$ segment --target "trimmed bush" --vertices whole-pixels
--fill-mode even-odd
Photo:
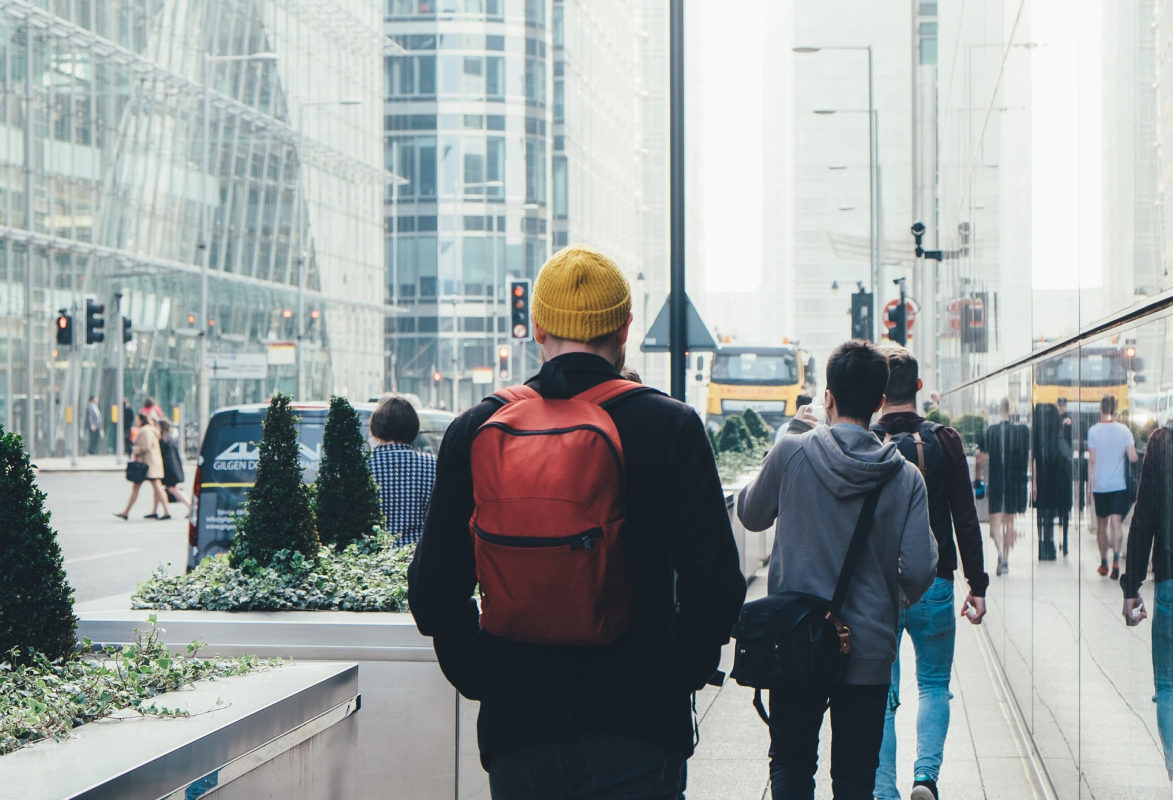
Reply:
[[[345,398],[333,396],[323,436],[322,456],[316,481],[313,504],[318,534],[323,544],[334,544],[340,549],[367,536],[384,523],[375,482],[367,464],[369,449],[362,433],[359,415]]]
[[[741,416],[751,436],[755,439],[773,440],[773,432],[758,412],[752,408],[748,408]]]
[[[967,453],[971,455],[976,453],[980,447],[984,439],[986,424],[984,418],[977,414],[964,414],[958,417],[954,426],[959,432],[966,446]]]
[[[728,418],[722,426],[717,436],[718,449],[719,453],[729,452],[748,453],[753,450],[752,438],[744,421],[740,415],[733,415]]]
[[[77,621],[73,611],[73,591],[66,579],[61,552],[48,513],[43,506],[45,495],[36,487],[33,471],[19,435],[4,432],[0,426],[0,661],[7,660],[17,664],[33,663],[38,652],[51,661],[68,658],[75,650],[74,632]]]
[[[249,493],[244,512],[237,518],[237,528],[230,552],[231,563],[248,571],[269,565],[280,550],[292,550],[312,560],[320,547],[313,520],[309,488],[303,483],[299,455],[299,445],[289,396],[278,393],[271,400],[264,422],[255,484]]]
[[[941,410],[939,406],[934,406],[927,411],[925,415],[925,419],[939,424],[945,426],[951,426],[950,418]]]

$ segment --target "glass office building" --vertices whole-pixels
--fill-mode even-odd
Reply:
[[[388,47],[376,6],[357,0],[280,2],[236,0],[212,3],[139,0],[36,3],[6,0],[0,4],[0,301],[5,426],[25,434],[34,453],[64,452],[71,441],[78,398],[96,394],[104,411],[116,403],[119,343],[114,321],[119,311],[133,323],[123,362],[127,397],[150,395],[187,420],[196,420],[205,378],[208,408],[267,398],[274,389],[320,398],[334,391],[365,399],[383,389],[384,268],[380,206],[388,175],[381,154],[380,64]],[[73,315],[74,332],[84,342],[87,298],[105,306],[105,342],[73,347],[56,343],[55,324],[60,308]],[[248,379],[223,381],[215,374],[232,355],[251,366]],[[107,413],[107,448],[119,439]]]
[[[1125,626],[1121,588],[1114,579],[1113,552],[1130,548],[1126,515],[1122,540],[1101,539],[1088,486],[1090,427],[1101,420],[1101,402],[1110,397],[1142,461],[1151,431],[1173,422],[1173,286],[1166,189],[1170,184],[1173,126],[1169,111],[1173,5],[1161,1],[1051,4],[1026,0],[1012,4],[919,3],[918,114],[928,134],[918,141],[928,189],[923,207],[927,248],[941,250],[942,261],[926,261],[935,274],[934,328],[940,360],[925,382],[944,388],[942,406],[974,455],[1001,449],[995,439],[1013,430],[1031,445],[1017,456],[1022,464],[985,466],[986,481],[1021,497],[1022,513],[1010,514],[1018,540],[1006,549],[1008,572],[995,577],[995,545],[987,545],[991,610],[982,625],[1041,768],[1040,777],[1059,798],[1168,797],[1173,766],[1173,586],[1163,572],[1155,586],[1147,552],[1136,552],[1133,569],[1148,572],[1141,590],[1150,617],[1135,627]],[[1099,449],[1100,466],[1111,458],[1133,489],[1138,471],[1123,452]],[[1173,480],[1168,464],[1159,463],[1146,491],[1166,497]]]
[[[403,312],[388,322],[388,385],[418,395],[428,404],[463,409],[500,385],[532,375],[539,365],[537,345],[513,342],[506,326],[505,290],[510,278],[533,278],[550,253],[570,243],[586,242],[608,253],[629,275],[639,319],[651,286],[666,285],[667,261],[646,266],[649,254],[666,254],[667,227],[646,199],[650,188],[661,189],[651,176],[666,177],[666,128],[647,122],[667,104],[666,17],[649,2],[564,0],[387,0],[385,32],[404,45],[408,54],[388,56],[385,69],[386,165],[408,182],[388,188],[385,196],[388,300]],[[507,376],[499,374],[501,347],[509,351]],[[638,322],[633,341],[642,339]]]

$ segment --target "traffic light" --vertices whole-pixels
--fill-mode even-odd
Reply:
[[[99,303],[93,299],[87,298],[86,303],[86,344],[101,343],[104,339],[104,334],[101,330],[105,326],[105,321],[102,315],[104,312],[104,305]]]
[[[441,380],[442,376],[439,370],[433,370],[432,374],[432,378],[433,384],[439,384]]]
[[[510,374],[510,348],[507,346],[501,346],[498,351],[499,365],[499,377],[502,379],[508,379]]]
[[[532,326],[530,314],[530,297],[532,284],[529,279],[513,279],[510,283],[511,333],[511,338],[515,341],[532,341]]]
[[[851,319],[851,338],[855,339],[872,340],[872,321],[871,317],[873,293],[863,291],[862,289],[852,294]]]
[[[71,315],[64,309],[60,309],[56,322],[56,341],[58,345],[71,346],[73,342],[73,320]]]
[[[123,343],[129,343],[132,339],[132,320],[127,317],[122,317],[122,339]]]

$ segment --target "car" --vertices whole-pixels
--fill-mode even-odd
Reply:
[[[188,523],[188,552],[186,569],[190,571],[207,556],[229,551],[236,528],[236,519],[249,490],[255,483],[263,421],[268,408],[268,404],[249,404],[218,409],[210,419],[199,450],[192,492],[192,502]],[[312,483],[316,479],[329,403],[324,402],[296,402],[292,404],[299,436],[300,459],[305,483]],[[455,415],[446,411],[417,407],[421,430],[411,445],[420,452],[437,453],[445,432]],[[377,403],[355,403],[365,435],[369,438],[369,422]]]

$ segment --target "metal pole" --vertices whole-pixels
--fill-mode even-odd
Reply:
[[[124,328],[123,315],[121,307],[122,293],[118,292],[114,294],[115,318],[116,322],[115,331],[115,347],[117,355],[116,366],[116,395],[118,414],[118,423],[115,427],[114,439],[115,453],[115,462],[120,466],[123,462],[123,437],[122,433],[128,421],[123,418],[124,412],[124,353],[125,345],[123,332]],[[181,435],[181,439],[186,442],[185,436]]]
[[[392,392],[398,392],[398,287],[398,180],[392,180],[392,189],[391,211],[392,219],[391,242],[391,273],[392,289],[391,293],[392,305],[396,312],[392,315],[391,354],[391,388]],[[392,170],[398,177],[398,148],[397,139],[392,137],[391,141],[392,153]]]
[[[877,158],[876,147],[877,132],[874,96],[872,46],[867,45],[868,93],[869,189],[869,202],[870,210],[869,229],[870,280],[872,291],[872,307],[871,311],[872,341],[879,341],[878,317],[880,300],[877,249],[877,225],[878,207],[876,201],[876,166]]]
[[[69,394],[69,403],[72,409],[72,422],[66,426],[66,434],[70,440],[70,446],[71,466],[78,466],[78,443],[81,433],[82,424],[80,411],[81,383],[84,359],[84,346],[87,344],[84,331],[79,339],[77,325],[75,320],[74,339],[71,362],[72,370],[72,382]],[[74,304],[79,310],[78,314],[88,319],[88,305],[83,298],[82,302]],[[73,269],[74,260],[71,255],[71,269],[74,273],[73,278],[76,273]],[[83,325],[81,329],[85,330],[87,326]]]
[[[28,242],[25,251],[24,311],[26,330],[26,388],[25,447],[28,453],[36,455],[36,444],[35,429],[36,407],[34,395],[34,359],[33,282],[34,246]],[[24,149],[25,171],[25,226],[28,231],[33,232],[33,162],[32,157],[33,129],[33,78],[32,73],[34,36],[31,23],[26,23],[26,44],[25,109]]]
[[[298,229],[298,284],[296,322],[297,328],[297,341],[295,350],[296,368],[296,398],[303,401],[306,397],[303,352],[305,335],[305,325],[304,321],[305,309],[306,260],[308,256],[308,251],[305,245],[308,227],[304,220],[305,212],[304,202],[302,196],[309,186],[305,178],[305,164],[304,153],[299,150],[297,192],[295,199],[295,223]],[[304,103],[298,109],[298,134],[304,137]]]
[[[670,339],[670,379],[671,397],[685,402],[686,380],[686,296],[685,273],[684,92],[684,37],[683,0],[671,0],[670,13],[670,299],[669,335]]]
[[[208,171],[210,162],[209,149],[210,128],[209,119],[209,99],[210,65],[208,53],[203,53],[202,123],[203,137],[201,152],[201,179],[202,183],[201,238],[199,246],[202,250],[199,331],[198,397],[198,419],[200,436],[206,430],[210,413],[209,378],[207,370],[208,344],[208,310],[210,238],[210,199],[208,189],[211,180]]]

